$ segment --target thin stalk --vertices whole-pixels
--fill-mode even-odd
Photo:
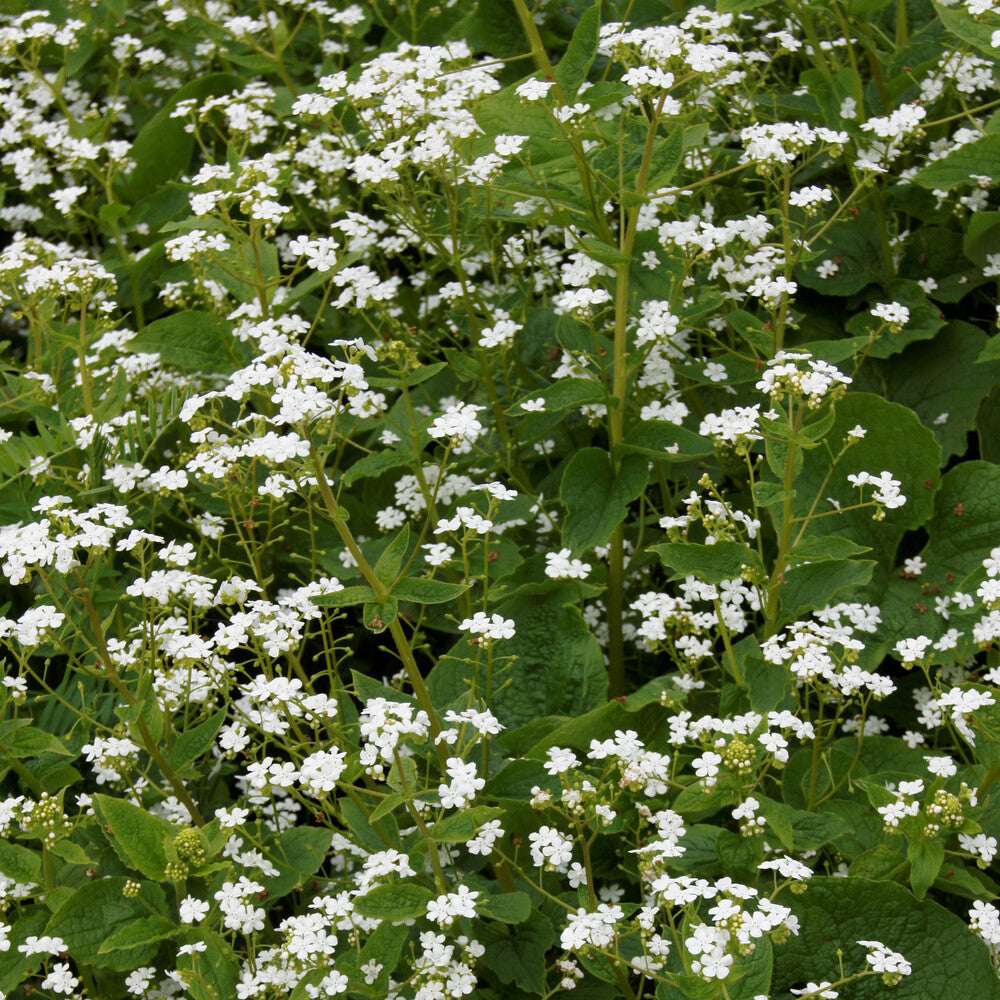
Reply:
[[[205,822],[196,804],[179,777],[163,756],[141,712],[136,717],[136,725],[145,749],[170,785],[179,800],[186,808],[197,826],[204,826]],[[97,643],[99,657],[109,678],[116,689],[130,706],[135,705],[136,699],[116,670],[106,642],[102,624],[89,590],[83,585],[81,599]]]
[[[363,554],[347,524],[346,520],[334,497],[321,460],[307,432],[303,429],[309,443],[310,455],[324,506],[338,533],[357,565],[362,575],[380,603],[389,596],[389,590],[379,579],[373,568]],[[415,695],[421,707],[428,716],[430,731],[442,769],[447,761],[443,747],[435,739],[442,729],[434,706],[410,647],[398,619],[394,618],[389,625],[389,630]]]

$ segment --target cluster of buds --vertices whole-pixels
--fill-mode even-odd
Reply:
[[[51,846],[60,838],[69,834],[72,829],[72,823],[65,815],[61,801],[45,792],[42,792],[37,802],[27,799],[23,800],[18,809],[18,817],[21,827],[32,834],[41,838],[46,846]]]
[[[735,736],[728,744],[722,754],[722,761],[726,767],[739,775],[746,775],[752,772],[756,753],[755,747],[739,736]]]

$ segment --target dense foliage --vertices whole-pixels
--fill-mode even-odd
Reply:
[[[586,999],[999,998],[1000,735],[1000,203],[1000,8],[990,0],[559,0],[163,0],[7,1],[0,16],[0,117],[2,368],[0,372],[0,833],[0,997],[523,999],[571,992]]]

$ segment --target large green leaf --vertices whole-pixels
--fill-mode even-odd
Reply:
[[[164,879],[167,860],[164,844],[173,840],[177,832],[176,828],[166,820],[126,800],[100,794],[94,796],[94,806],[105,826],[109,841],[121,860],[147,877],[158,881]]]
[[[933,6],[942,23],[953,33],[976,48],[983,55],[992,60],[997,59],[997,49],[992,40],[993,32],[1000,27],[1000,22],[994,17],[992,23],[975,18],[960,6],[947,5],[941,2],[935,2]]]
[[[7,840],[1,840],[0,845],[0,873],[16,882],[26,884],[39,884],[42,880],[41,853]]]
[[[185,131],[186,119],[170,117],[179,102],[192,99],[201,101],[208,97],[222,95],[241,86],[240,78],[228,73],[217,73],[187,82],[140,130],[131,148],[130,155],[136,164],[125,179],[124,186],[127,197],[133,202],[151,193],[179,175],[189,166],[195,142],[193,135]]]
[[[528,919],[532,911],[531,900],[527,893],[519,891],[486,897],[478,908],[478,912],[483,916],[508,924],[522,924]]]
[[[912,965],[912,974],[903,978],[890,994],[896,1000],[939,1000],[943,997],[974,997],[978,1000],[1000,1000],[1000,983],[991,964],[987,945],[960,918],[931,900],[917,901],[909,891],[896,883],[858,878],[813,877],[802,896],[784,890],[778,902],[791,907],[800,920],[800,933],[776,949],[773,989],[784,990],[811,981],[840,979],[840,951],[846,973],[864,969],[866,950],[857,940],[876,940],[903,954]],[[877,975],[842,989],[841,1000],[863,1000],[889,995]]]
[[[569,461],[564,471],[559,498],[568,510],[562,528],[563,543],[578,554],[590,547],[607,543],[613,529],[624,519],[629,503],[637,497],[645,487],[648,479],[648,460],[640,456],[626,455],[615,475],[609,455],[603,448],[586,448],[576,453]]]
[[[577,607],[563,605],[558,595],[537,595],[529,597],[514,598],[500,605],[497,611],[515,622],[515,637],[499,642],[494,651],[494,657],[516,657],[509,668],[494,666],[490,708],[508,728],[523,724],[541,715],[579,715],[605,701],[607,688],[603,652]],[[428,685],[436,704],[448,704],[468,694],[470,683],[474,683],[480,695],[485,695],[488,681],[485,658],[481,650],[462,638],[435,666],[428,677]]]
[[[932,431],[923,426],[913,411],[869,393],[849,393],[837,403],[835,420],[826,440],[835,454],[840,448],[849,430],[859,425],[866,430],[865,438],[850,446],[838,464],[831,468],[830,454],[822,446],[806,452],[802,470],[795,483],[794,516],[805,517],[815,507],[815,512],[826,515],[809,523],[807,534],[835,533],[870,548],[880,558],[871,585],[880,592],[892,568],[896,549],[905,531],[921,525],[932,513],[934,495],[939,485],[939,446]],[[907,498],[904,506],[886,511],[884,521],[873,521],[873,507],[833,514],[830,498],[847,507],[857,502],[858,490],[847,482],[847,474],[866,471],[878,476],[885,469],[901,482],[901,491]]]
[[[151,941],[102,953],[101,948],[104,942],[140,919],[155,913],[166,913],[164,892],[157,884],[143,882],[138,895],[126,896],[123,891],[127,880],[121,877],[108,877],[84,884],[59,906],[48,922],[45,934],[63,938],[70,956],[76,963],[107,967],[120,971],[130,971],[149,962],[158,949],[158,941]]]
[[[838,222],[811,248],[817,251],[816,257],[796,268],[795,276],[799,282],[824,294],[846,296],[860,291],[871,283],[882,283],[887,278],[885,264],[878,238],[878,224],[874,213],[863,209],[856,218]],[[839,263],[837,272],[828,278],[821,277],[816,269],[825,259],[836,259]]]
[[[949,323],[929,341],[912,344],[883,368],[888,398],[912,409],[926,426],[932,430],[942,448],[941,459],[944,464],[952,456],[966,453],[968,432],[973,428],[980,404],[997,382],[1000,371],[1000,356],[976,363],[989,340],[984,332],[968,323],[956,320]]]
[[[539,910],[533,910],[525,923],[512,927],[497,922],[476,928],[476,936],[486,948],[481,962],[505,984],[515,984],[522,989],[537,994],[545,993],[545,955],[556,938],[551,922]]]
[[[597,2],[590,6],[580,19],[573,33],[566,51],[556,66],[555,73],[565,101],[569,104],[574,100],[581,85],[585,79],[596,54],[598,45],[601,14],[601,3]]]
[[[214,373],[227,374],[242,364],[241,355],[234,339],[215,316],[208,313],[189,310],[168,315],[150,323],[135,337],[130,340],[128,346],[131,351],[158,353],[164,362],[185,372]]]
[[[427,904],[435,898],[435,893],[421,885],[407,882],[400,882],[376,887],[355,900],[355,909],[363,916],[393,921],[401,921],[426,915]]]
[[[123,925],[110,935],[100,944],[99,953],[104,954],[114,951],[129,950],[164,940],[177,934],[179,929],[176,923],[154,915],[155,916],[142,917]]]
[[[757,552],[738,542],[721,540],[711,545],[680,542],[670,542],[651,546],[650,550],[659,556],[664,565],[676,571],[671,579],[683,579],[690,574],[707,583],[718,583],[726,579],[740,578],[745,570],[754,571],[758,578],[763,578],[763,565]]]
[[[228,713],[228,707],[223,707],[197,726],[180,734],[175,741],[170,756],[171,763],[174,768],[182,768],[193,761],[211,747]]]
[[[957,185],[973,183],[973,175],[994,178],[1000,176],[1000,134],[990,134],[958,147],[943,157],[928,164],[915,175],[914,182],[928,189],[948,189]]]
[[[930,302],[922,289],[916,282],[897,278],[883,285],[880,290],[869,296],[870,303],[897,302],[909,309],[909,320],[899,332],[884,329],[865,352],[873,358],[886,358],[899,352],[912,342],[931,339],[945,325],[945,321],[937,306]],[[866,336],[881,323],[866,310],[850,318],[845,328],[849,333]]]
[[[936,640],[955,622],[936,613],[935,598],[949,598],[957,591],[974,593],[983,572],[982,562],[997,543],[997,526],[1000,522],[1000,466],[980,461],[968,461],[958,465],[943,476],[932,519],[925,525],[929,540],[919,555],[926,565],[917,578],[896,574],[888,579],[884,592],[878,599],[883,623],[866,653],[874,659],[882,656],[901,638],[924,635]],[[967,639],[954,649],[935,654],[935,662],[950,662],[972,652]]]

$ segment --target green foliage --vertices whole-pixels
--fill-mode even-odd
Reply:
[[[966,0],[502,2],[130,4],[8,4],[1,13],[0,216],[11,235],[0,252],[0,638],[5,666],[0,695],[0,994],[6,997],[290,997],[650,1000],[996,997],[1000,992],[1000,544],[1000,351],[995,294],[1000,271],[998,12]]]

